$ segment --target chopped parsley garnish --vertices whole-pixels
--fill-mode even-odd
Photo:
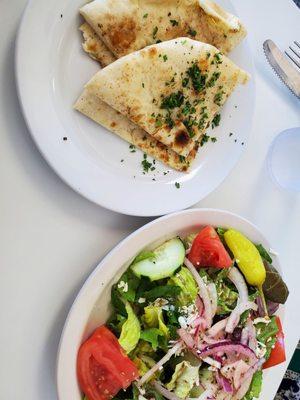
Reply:
[[[165,63],[168,59],[168,56],[167,55],[163,55],[163,59]]]
[[[173,128],[174,126],[174,122],[171,117],[170,113],[169,111],[166,117],[165,116],[165,121],[169,128]]]
[[[120,162],[123,163],[124,161],[124,159],[121,159]]]
[[[182,163],[186,161],[184,160],[186,160],[184,156],[180,155],[179,156],[179,161]]]
[[[180,183],[176,182],[175,181],[175,186],[178,190],[180,187]]]
[[[217,140],[217,138],[215,137],[211,137],[211,140],[214,144]]]
[[[147,18],[148,17],[148,13],[145,13],[143,16],[143,18]]]
[[[186,128],[188,132],[190,138],[191,138],[195,136],[195,133],[192,126],[197,125],[197,123],[196,119],[189,116],[188,118],[182,121]]]
[[[221,106],[221,103],[223,99],[223,94],[226,92],[222,91],[219,91],[221,92],[217,92],[214,97],[214,103],[220,106]]]
[[[200,92],[205,89],[207,76],[206,74],[201,74],[201,72],[198,66],[195,63],[191,66],[193,67],[188,68],[187,73],[190,78],[191,78],[193,87],[196,91]]]
[[[131,144],[129,147],[131,153],[137,152],[136,151],[136,150],[135,146]]]
[[[231,131],[229,134],[229,136],[230,138],[233,134]]]
[[[179,25],[178,21],[177,21],[173,19],[171,21],[170,19],[170,23],[173,25],[171,26],[178,26]]]
[[[143,82],[142,85],[143,89],[145,86],[145,84]]]
[[[161,104],[161,108],[164,109],[173,109],[182,105],[184,101],[184,97],[182,92],[180,91],[176,92],[178,93],[173,93],[168,96],[164,98]]]
[[[216,114],[213,119],[212,122],[212,129],[216,128],[215,127],[219,126],[221,118],[221,115],[220,114]]]
[[[143,159],[141,163],[144,172],[148,173],[150,168],[153,168],[152,165],[152,163],[147,160],[147,156],[145,153],[143,156]],[[155,169],[155,166],[154,168]]]
[[[211,137],[206,134],[204,134],[201,139],[200,144],[201,147],[206,143],[209,141],[210,138]]]
[[[211,53],[209,52],[207,52],[206,55],[206,59],[210,58]]]
[[[189,82],[189,78],[187,77],[183,79],[182,80],[182,86],[185,87],[187,86]]]
[[[207,113],[205,112],[204,112],[201,117],[198,124],[199,129],[201,129],[205,128],[206,124],[207,124],[207,120],[209,117]]]
[[[219,78],[221,74],[220,72],[214,72],[210,78],[207,83],[207,87],[212,87],[214,86],[216,82]]]
[[[190,27],[187,33],[193,37],[195,37],[197,33],[196,31],[191,28]]]
[[[152,35],[153,39],[156,39],[156,36],[158,31],[158,27],[156,27],[158,26],[154,27]]]
[[[223,62],[222,59],[222,54],[220,51],[219,53],[215,53],[213,57],[214,58],[214,62],[213,60],[212,63],[221,64]]]
[[[196,111],[195,107],[192,106],[189,101],[187,101],[184,106],[182,110],[182,114],[186,116],[186,115],[195,113]]]
[[[162,126],[163,125],[162,118],[161,114],[159,114],[156,116],[155,123],[155,127],[157,128]]]

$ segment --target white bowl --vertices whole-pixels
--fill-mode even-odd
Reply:
[[[110,288],[119,278],[139,251],[147,247],[155,246],[169,238],[178,234],[183,235],[197,229],[203,225],[221,226],[227,228],[232,227],[242,232],[254,242],[263,244],[266,249],[270,248],[269,242],[256,226],[245,219],[235,214],[225,211],[214,209],[192,209],[162,217],[147,224],[130,235],[114,248],[99,264],[84,284],[73,304],[68,316],[63,330],[58,352],[57,365],[57,387],[59,400],[81,400],[82,396],[77,382],[76,369],[77,352],[80,345],[92,332],[96,327],[106,322],[110,312]],[[260,400],[269,399],[266,389],[272,385],[270,372],[266,371],[264,375],[264,385]],[[272,264],[281,272],[278,257]]]

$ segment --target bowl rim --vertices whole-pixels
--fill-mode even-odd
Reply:
[[[187,216],[192,215],[199,216],[211,213],[218,215],[221,217],[226,215],[228,218],[232,218],[236,221],[246,225],[256,233],[262,240],[264,246],[271,248],[269,241],[259,228],[253,223],[246,218],[230,211],[213,208],[194,208],[166,215],[149,222],[136,230],[123,239],[106,254],[99,262],[87,278],[76,295],[67,315],[62,331],[58,347],[56,361],[56,389],[59,400],[65,400],[60,394],[61,367],[64,349],[63,346],[66,339],[66,332],[72,318],[74,317],[76,309],[81,298],[89,284],[93,281],[95,277],[105,264],[116,254],[136,237],[149,230],[153,227],[161,224],[169,220],[175,220],[181,216]],[[279,257],[276,254],[276,258],[274,263],[282,276],[283,274]],[[164,233],[162,232],[159,236],[144,245],[146,246],[163,237]],[[128,258],[116,269],[116,275],[129,260]],[[108,285],[99,287],[99,296]],[[199,222],[195,222],[195,226],[201,226],[201,219]],[[113,270],[110,277],[110,282],[113,277]],[[181,229],[185,229],[184,223]],[[91,314],[91,309],[87,311]]]

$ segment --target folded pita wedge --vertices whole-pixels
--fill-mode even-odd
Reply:
[[[74,108],[93,120],[116,134],[129,143],[139,148],[144,152],[174,169],[180,171],[187,171],[197,152],[197,146],[193,149],[187,158],[180,157],[180,156],[166,146],[159,142],[118,112],[85,89],[80,97],[75,104]]]
[[[249,76],[213,46],[187,38],[180,38],[150,46],[123,57],[101,70],[85,85],[89,92],[115,109],[154,138],[167,146],[179,155],[187,157],[194,147],[200,140],[206,129],[220,109],[237,84],[247,82]]]
[[[210,0],[94,0],[81,8],[80,12],[86,21],[94,30],[112,53],[118,58],[155,43],[181,37],[189,37],[213,45],[221,50],[225,54],[231,51],[246,35],[246,30],[238,18],[227,12]]]

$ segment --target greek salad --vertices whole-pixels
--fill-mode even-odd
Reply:
[[[112,315],[105,325],[98,327],[94,332],[80,347],[77,360],[78,381],[85,400],[131,399],[136,400],[178,400],[182,399],[213,400],[248,400],[259,398],[263,377],[262,370],[285,361],[284,337],[280,320],[275,314],[280,304],[284,304],[288,296],[288,289],[277,270],[273,267],[271,256],[262,245],[253,243],[238,230],[205,226],[200,231],[183,238],[174,237],[151,251],[141,251],[111,290]]]

